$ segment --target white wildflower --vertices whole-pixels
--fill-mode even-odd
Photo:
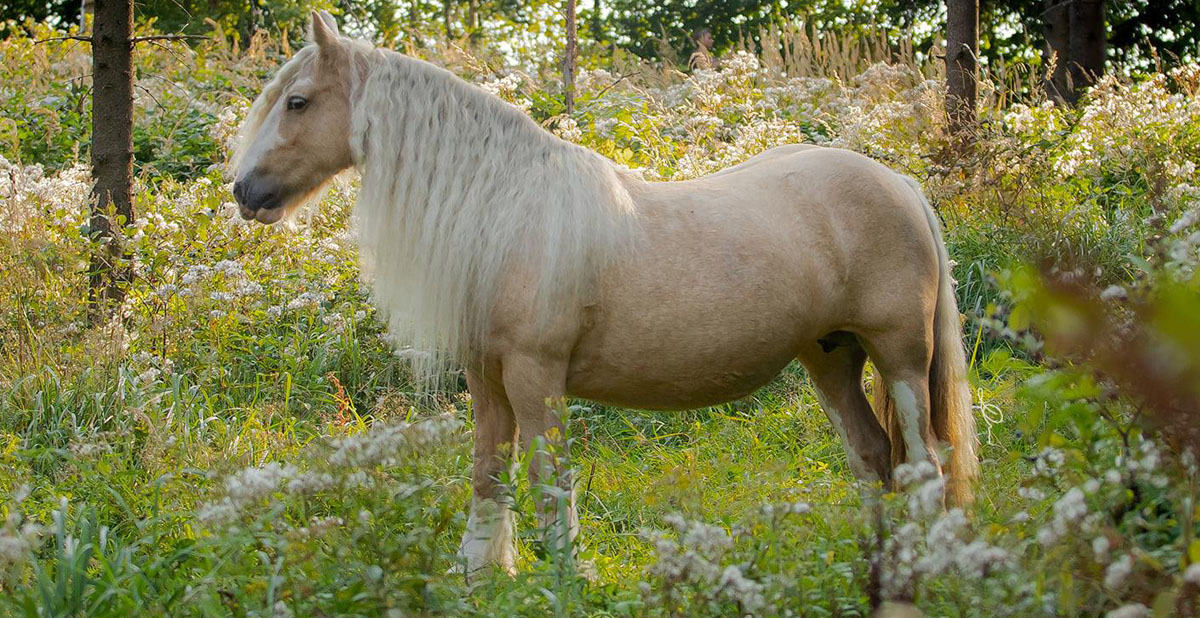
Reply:
[[[259,467],[247,468],[225,480],[225,485],[229,497],[236,502],[244,503],[267,497],[278,490],[281,483],[297,475],[297,469],[290,464],[284,465],[277,462],[271,462]]]
[[[1131,603],[1106,613],[1104,618],[1148,618],[1152,615],[1149,609],[1145,606],[1139,603]]]
[[[1016,492],[1020,497],[1030,501],[1031,502],[1041,502],[1046,496],[1045,492],[1036,487],[1020,487]]]
[[[921,461],[914,463],[905,463],[895,467],[894,476],[896,484],[901,487],[908,487],[936,476],[937,472],[932,463],[925,461]]]
[[[1107,301],[1114,300],[1124,300],[1128,298],[1128,292],[1123,286],[1114,284],[1103,290],[1100,295],[1101,300]]]
[[[720,577],[719,585],[723,592],[733,600],[737,601],[745,612],[753,613],[759,610],[766,603],[763,594],[763,585],[745,577],[739,568],[731,565],[725,568]]]
[[[1119,557],[1109,565],[1105,572],[1104,583],[1106,587],[1116,589],[1122,586],[1133,571],[1133,562],[1132,557],[1127,554]]]
[[[1043,476],[1054,477],[1065,462],[1065,455],[1061,450],[1050,447],[1046,447],[1039,454],[1035,461],[1035,472]]]
[[[1107,557],[1108,552],[1112,544],[1106,536],[1098,536],[1092,540],[1092,548],[1095,559],[1098,563],[1104,561]]]
[[[318,308],[325,300],[324,294],[318,292],[305,292],[288,302],[286,306],[288,310],[293,310]]]
[[[1190,586],[1200,588],[1200,563],[1195,563],[1188,566],[1183,573],[1183,579],[1184,583]]]
[[[462,423],[452,415],[448,414],[415,423],[400,423],[393,425],[377,425],[362,433],[335,441],[333,445],[335,449],[327,459],[333,466],[343,467],[364,468],[393,462],[398,457],[405,454],[420,454],[444,442],[461,428]]]

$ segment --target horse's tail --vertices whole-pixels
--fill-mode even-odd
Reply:
[[[951,504],[963,505],[973,501],[972,481],[978,476],[977,436],[960,321],[948,254],[944,244],[938,219],[918,182],[910,177],[901,176],[918,197],[924,209],[937,251],[939,271],[939,281],[934,323],[934,346],[929,379],[931,423],[938,440],[949,443],[951,450],[944,470],[948,477],[947,496]],[[898,425],[897,416],[887,388],[876,370],[875,381],[876,411],[892,443],[893,463],[903,462],[905,458],[904,440]]]

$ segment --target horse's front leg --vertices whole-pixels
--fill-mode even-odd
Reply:
[[[462,540],[460,556],[466,560],[467,575],[493,565],[511,574],[515,573],[515,560],[516,554],[513,517],[506,501],[500,499],[503,488],[498,479],[511,468],[517,431],[513,411],[498,380],[490,381],[472,371],[467,371],[467,381],[472,397],[474,417],[474,456],[472,478],[473,493],[467,527]]]
[[[546,549],[555,553],[564,551],[578,534],[579,524],[571,470],[566,464],[566,448],[564,420],[555,409],[547,404],[547,399],[559,399],[565,394],[566,359],[555,359],[522,354],[513,354],[505,357],[503,364],[503,382],[519,428],[520,444],[527,457],[531,484],[538,498],[535,502],[540,535]],[[559,509],[565,505],[565,512]]]

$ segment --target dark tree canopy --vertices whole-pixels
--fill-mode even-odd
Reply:
[[[693,3],[665,2],[650,0],[613,0],[607,3],[612,9],[608,19],[608,26],[617,44],[643,57],[654,58],[662,56],[664,40],[674,53],[685,58],[696,47],[691,35],[699,28],[709,28],[714,36],[714,48],[719,54],[741,41],[756,42],[761,28],[773,23],[800,22],[826,32],[843,32],[865,27],[876,27],[890,30],[899,36],[901,30],[916,17],[929,21],[939,19],[935,1],[931,11],[923,0],[883,0],[877,4],[836,0],[700,0]]]
[[[676,53],[687,54],[695,45],[691,38],[694,31],[702,27],[708,27],[713,32],[716,50],[726,49],[742,36],[751,36],[760,28],[781,16],[778,2],[767,0],[701,0],[695,3],[659,2],[652,0],[613,0],[610,20],[618,43],[644,58],[660,56],[661,41],[665,38]]]
[[[945,0],[694,0],[689,3],[659,0],[602,0],[603,10],[597,13],[594,0],[580,0],[580,22],[588,39],[615,44],[647,59],[668,55],[685,60],[694,49],[693,32],[704,26],[712,30],[718,54],[744,40],[755,44],[760,28],[769,24],[802,22],[823,32],[840,32],[867,27],[884,29],[897,41],[906,36],[918,50],[926,50],[942,39],[945,16]],[[294,38],[302,38],[310,10],[330,7],[348,27],[349,32],[395,46],[408,32],[443,32],[448,18],[454,36],[467,35],[472,14],[478,24],[496,16],[519,24],[539,17],[535,7],[559,0],[523,2],[516,0],[143,0],[134,7],[138,23],[152,21],[160,32],[207,33],[210,18],[227,31],[248,34],[254,28],[290,32]],[[1167,65],[1200,57],[1200,0],[1107,0],[1105,14],[1107,26],[1107,59],[1117,66],[1137,71],[1150,68],[1157,60]],[[984,65],[1041,60],[1047,0],[988,0],[980,3],[979,59]],[[34,20],[64,26],[78,22],[81,0],[0,0],[0,22]],[[487,31],[473,33],[486,39]]]
[[[79,0],[0,0],[0,22],[9,21],[21,22],[28,21],[47,21],[57,26],[64,27],[79,21],[82,5]],[[0,23],[0,34],[7,28],[4,23]]]
[[[1200,56],[1200,0],[1127,0],[1122,2],[1110,1],[1108,6],[1109,26],[1109,47],[1112,58],[1123,64],[1134,64],[1143,63],[1151,58],[1151,50],[1155,50],[1158,56],[1168,64],[1173,64],[1180,60],[1195,59]]]
[[[1106,6],[1108,57],[1118,65],[1135,68],[1148,68],[1152,57],[1157,55],[1167,64],[1200,57],[1200,0],[1107,0]],[[1021,54],[1036,51],[1041,38],[1045,9],[1044,0],[992,0],[982,3],[981,25],[984,57],[992,61],[1019,58]],[[996,25],[1007,22],[1017,28],[1002,33]]]
[[[310,0],[144,0],[136,5],[138,19],[143,22],[152,19],[159,30],[166,32],[205,33],[213,30],[206,20],[212,20],[225,29],[248,33],[253,23],[256,27],[266,27],[273,31],[303,32],[307,25],[308,17],[313,9],[326,4]]]

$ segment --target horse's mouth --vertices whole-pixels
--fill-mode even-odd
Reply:
[[[254,220],[260,223],[269,225],[275,223],[284,218],[286,211],[283,207],[277,207],[276,208],[266,209],[260,209],[254,212]]]
[[[271,224],[277,222],[285,216],[287,210],[281,207],[251,209],[243,205],[239,205],[239,213],[242,219],[248,221],[252,220],[264,224]]]
[[[317,197],[328,183],[327,181],[318,183],[314,186],[305,190],[294,190],[272,194],[267,200],[262,202],[255,207],[247,206],[238,199],[239,213],[243,220],[252,221],[269,225],[284,219],[288,214]]]

